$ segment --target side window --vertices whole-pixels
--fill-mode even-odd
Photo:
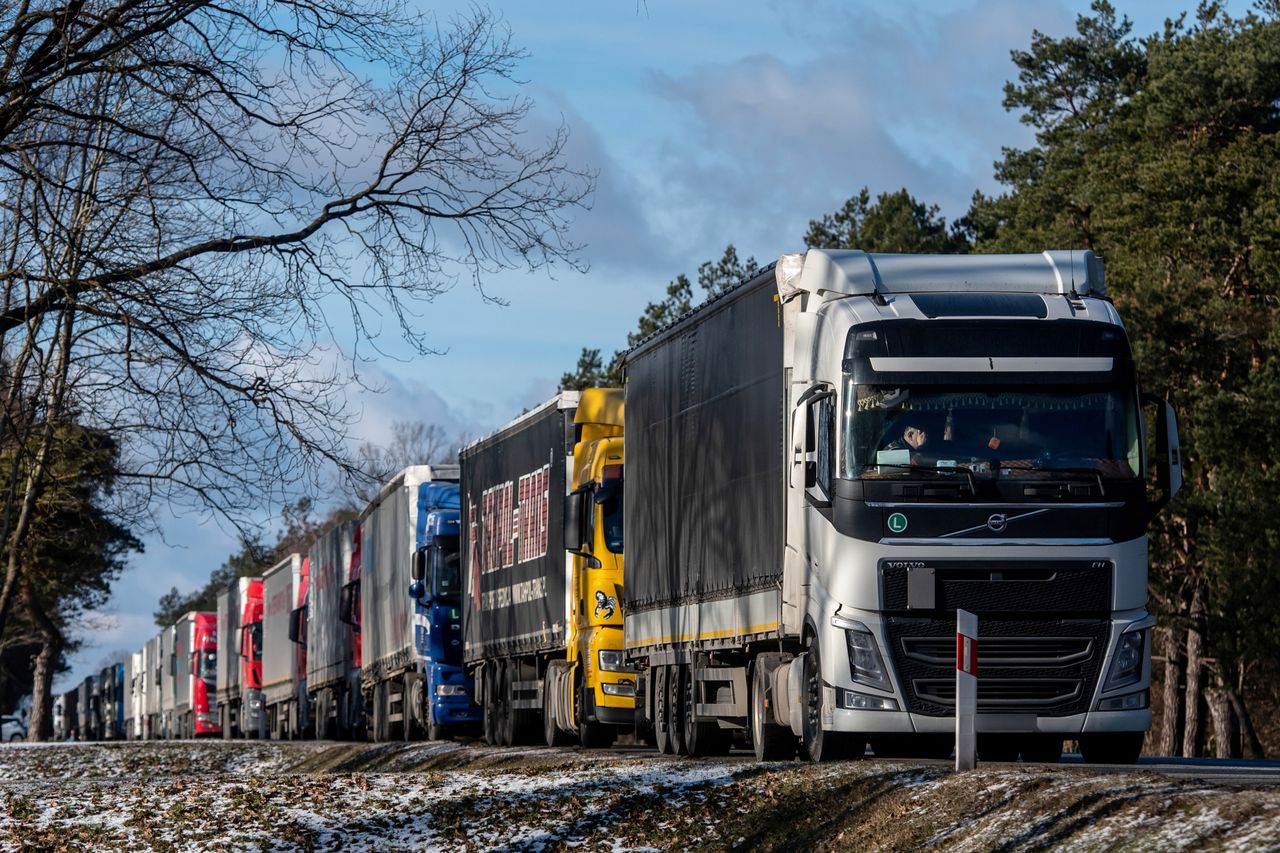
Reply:
[[[817,400],[810,406],[809,428],[813,431],[813,447],[816,463],[816,486],[825,497],[831,498],[835,462],[834,407],[835,395],[829,395]]]

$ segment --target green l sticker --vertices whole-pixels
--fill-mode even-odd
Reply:
[[[895,512],[888,517],[887,521],[887,525],[890,531],[896,534],[904,532],[907,528],[908,524],[906,516],[901,513]]]

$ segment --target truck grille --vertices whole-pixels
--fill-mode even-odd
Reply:
[[[1007,619],[985,618],[979,614],[979,650],[978,711],[994,713],[1032,713],[1044,716],[1066,716],[1085,712],[1098,681],[1111,624],[1101,619]],[[908,711],[931,716],[954,715],[955,624],[949,619],[890,617],[886,621],[888,653],[905,689]]]

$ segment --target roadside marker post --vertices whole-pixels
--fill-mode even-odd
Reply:
[[[975,728],[978,661],[978,622],[975,614],[962,610],[957,610],[956,657],[956,771],[974,769],[976,762],[976,739]]]

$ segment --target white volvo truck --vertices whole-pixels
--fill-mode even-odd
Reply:
[[[625,591],[625,644],[638,676],[638,712],[662,751],[695,754],[723,749],[736,730],[751,740],[761,760],[805,753],[814,760],[862,754],[868,741],[877,754],[947,755],[954,733],[955,610],[979,615],[978,749],[984,758],[1057,760],[1065,740],[1077,740],[1087,761],[1134,761],[1150,724],[1150,614],[1147,608],[1147,524],[1182,484],[1176,422],[1168,404],[1142,395],[1122,321],[1106,295],[1101,260],[1087,250],[1021,255],[882,255],[853,251],[811,250],[780,262],[638,344],[625,358],[628,469],[625,487],[628,575]]]

